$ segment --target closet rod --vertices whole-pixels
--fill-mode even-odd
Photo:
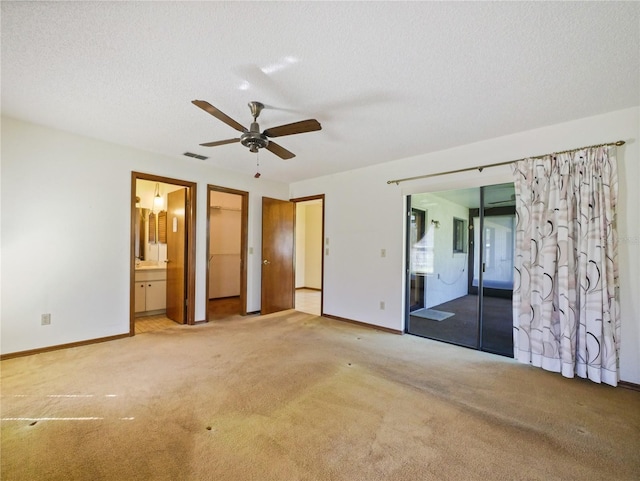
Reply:
[[[489,164],[480,166],[448,171],[405,178],[392,180],[388,180],[386,184],[394,184],[399,185],[400,182],[403,182],[420,179],[438,176],[469,171],[476,170],[480,172],[486,168],[494,167],[511,164],[518,161],[528,159],[536,159],[545,157],[548,155],[555,155],[574,152],[589,148],[595,148],[607,146],[621,146],[625,144],[625,141],[619,139],[619,141],[582,147],[548,154],[535,156],[511,161]]]

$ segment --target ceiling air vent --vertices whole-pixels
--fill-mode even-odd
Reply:
[[[185,152],[183,155],[201,160],[206,160],[210,157],[208,157],[190,152]]]

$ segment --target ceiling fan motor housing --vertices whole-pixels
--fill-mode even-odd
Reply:
[[[241,135],[240,140],[241,144],[249,148],[250,152],[257,153],[258,149],[266,147],[268,145],[269,141],[265,135],[259,131],[259,124],[255,121],[251,123],[249,131],[246,132]]]

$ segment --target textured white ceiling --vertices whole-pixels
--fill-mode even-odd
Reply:
[[[262,129],[313,117],[322,122],[322,131],[277,138],[278,143],[298,156],[287,162],[264,150],[260,154],[262,177],[290,182],[425,153],[640,104],[640,3],[636,2],[74,2],[2,2],[2,113],[8,116],[175,157],[176,163],[197,161],[181,155],[187,151],[209,156],[208,165],[254,174],[256,157],[238,143],[205,149],[197,144],[236,137],[238,132],[191,104],[191,99],[204,99],[247,127],[251,120],[247,102],[256,99],[268,105],[259,118]]]

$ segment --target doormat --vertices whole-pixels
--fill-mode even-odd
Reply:
[[[431,320],[438,321],[442,321],[450,317],[454,316],[455,313],[448,312],[431,309],[423,308],[409,313],[413,316]]]

